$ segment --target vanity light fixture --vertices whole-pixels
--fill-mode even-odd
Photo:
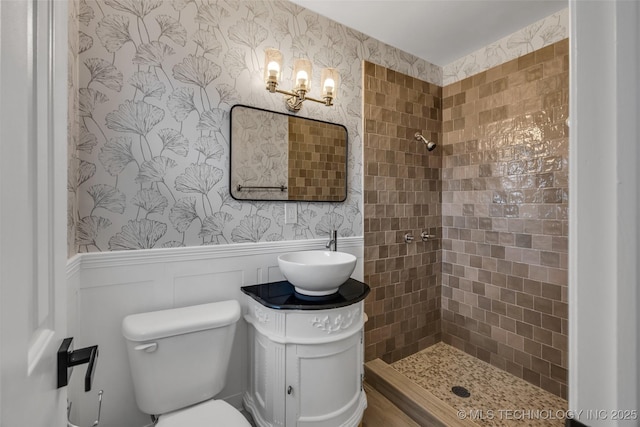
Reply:
[[[266,89],[272,93],[280,93],[288,96],[286,101],[287,107],[290,111],[297,112],[301,109],[304,101],[308,100],[324,104],[326,106],[332,106],[337,94],[337,88],[339,81],[339,72],[334,68],[323,68],[321,76],[322,100],[307,96],[310,91],[310,85],[312,74],[312,67],[311,62],[307,59],[296,59],[294,63],[294,88],[290,91],[278,89],[278,85],[281,80],[283,65],[283,57],[281,52],[276,49],[270,48],[265,51],[265,76]]]

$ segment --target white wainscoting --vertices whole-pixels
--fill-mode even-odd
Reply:
[[[246,306],[241,286],[284,280],[277,264],[277,256],[283,253],[301,250],[324,249],[327,239],[242,244],[100,253],[79,254],[68,261],[67,278],[69,293],[69,331],[74,337],[75,348],[99,344],[99,355],[92,391],[85,394],[83,387],[85,366],[77,367],[70,384],[69,399],[73,402],[71,420],[77,425],[91,425],[97,414],[97,391],[104,390],[100,427],[141,427],[149,424],[149,417],[139,411],[135,402],[124,340],[121,334],[121,319],[130,314],[232,299],[239,300],[244,310]],[[226,388],[217,396],[237,407],[241,407],[242,395],[248,384],[247,327],[245,320],[241,319],[237,327]],[[353,277],[363,281],[363,237],[339,238],[338,248],[359,258]]]

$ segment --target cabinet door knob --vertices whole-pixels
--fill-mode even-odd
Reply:
[[[290,395],[292,394],[293,390],[292,386],[288,386],[287,390],[287,394]]]

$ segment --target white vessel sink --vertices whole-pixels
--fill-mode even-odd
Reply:
[[[346,253],[321,250],[315,251],[303,251],[284,254],[278,257],[278,263],[281,271],[285,277],[294,287],[299,294],[311,296],[323,296],[335,293],[342,284],[346,282],[354,270],[357,258],[353,255]]]

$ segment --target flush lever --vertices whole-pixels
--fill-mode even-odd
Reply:
[[[144,351],[148,353],[151,353],[157,350],[158,344],[154,342],[154,343],[143,344],[135,346],[133,350],[140,351]]]
[[[91,390],[92,381],[96,365],[96,361],[98,356],[98,345],[84,348],[77,350],[71,350],[73,337],[64,339],[57,352],[58,388],[68,385],[69,378],[73,370],[72,367],[82,364],[88,363],[87,371],[85,375],[85,393]]]

